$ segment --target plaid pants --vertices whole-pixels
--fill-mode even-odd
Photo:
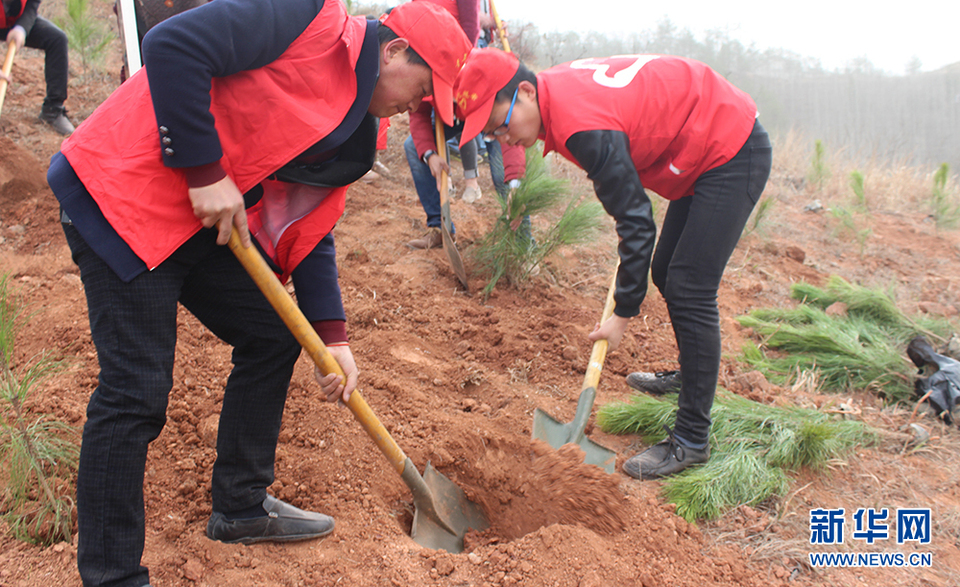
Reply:
[[[164,427],[175,354],[178,301],[215,334],[233,347],[233,368],[225,388],[217,444],[217,459],[212,472],[212,498],[214,511],[237,511],[261,503],[274,479],[275,452],[288,385],[301,348],[229,249],[215,244],[216,232],[203,229],[154,270],[142,273],[129,283],[123,282],[89,246],[71,224],[62,225],[85,287],[92,335],[100,365],[99,383],[90,400],[83,432],[77,487],[79,536],[78,565],[84,586],[141,587],[149,582],[147,569],[140,564],[144,546],[144,473],[148,446]]]

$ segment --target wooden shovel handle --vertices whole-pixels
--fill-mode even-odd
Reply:
[[[608,341],[605,339],[599,339],[594,344],[586,373],[582,389],[585,390],[598,385],[600,375],[608,348]],[[613,313],[615,306],[614,295],[616,287],[616,279],[619,266],[619,258],[608,290],[600,324],[603,324]]]
[[[437,148],[437,153],[443,163],[448,164],[446,140],[444,128],[439,112],[435,112],[435,133]],[[440,187],[440,201],[441,207],[448,201],[448,177],[445,169],[441,166],[441,174],[439,179]]]
[[[497,29],[504,51],[511,52],[509,44],[503,24],[498,14],[493,0],[489,0],[491,14],[494,19]]]
[[[246,248],[242,245],[236,227],[232,231],[228,245],[295,337],[323,374],[335,373],[346,379],[343,370],[328,350],[300,309],[255,247]],[[394,467],[398,473],[403,474],[407,457],[390,435],[358,391],[354,390],[346,404],[368,434]]]
[[[3,65],[2,70],[5,75],[9,76],[11,72],[13,62],[17,49],[15,42],[9,42],[7,51]],[[8,84],[7,79],[0,79],[0,111],[1,113]]]

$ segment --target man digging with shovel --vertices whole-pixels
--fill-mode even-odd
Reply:
[[[232,348],[234,366],[224,392],[212,480],[212,514],[207,527],[208,538],[228,542],[291,541],[327,535],[334,528],[332,517],[302,511],[265,493],[274,480],[275,453],[286,393],[301,347],[226,244],[234,228],[246,248],[255,242],[284,281],[292,275],[300,306],[345,373],[317,377],[325,399],[349,401],[359,373],[348,345],[337,278],[332,228],[344,209],[345,186],[366,174],[374,162],[378,118],[415,109],[431,93],[442,117],[452,122],[452,82],[471,46],[450,14],[425,2],[400,5],[382,22],[348,16],[342,3],[329,0],[218,0],[173,16],[152,29],[143,40],[144,68],[125,82],[75,132],[51,162],[48,180],[61,205],[63,227],[85,288],[92,334],[100,364],[99,384],[90,399],[83,433],[77,487],[79,539],[78,567],[85,586],[140,587],[149,583],[148,570],[141,565],[145,533],[143,481],[148,446],[163,429],[175,354],[178,301]]]
[[[465,122],[464,138],[482,132],[506,145],[531,146],[541,138],[545,152],[556,151],[586,171],[605,210],[614,217],[620,241],[614,312],[588,336],[593,341],[606,339],[612,352],[618,345],[631,317],[636,316],[646,293],[648,270],[667,304],[680,353],[682,384],[675,426],[664,441],[625,461],[623,471],[640,480],[671,475],[709,459],[710,414],[718,378],[721,347],[717,293],[723,271],[768,177],[771,166],[771,146],[766,132],[757,120],[757,109],[752,99],[700,62],[666,55],[637,55],[573,61],[534,75],[512,55],[495,49],[473,50],[457,79],[455,96]],[[656,229],[646,187],[671,201],[654,251]]]

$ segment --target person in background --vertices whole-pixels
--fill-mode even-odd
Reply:
[[[206,536],[227,543],[285,542],[325,536],[335,529],[329,515],[302,510],[269,495],[286,394],[301,347],[226,244],[235,229],[244,247],[256,246],[283,282],[292,277],[298,304],[346,375],[317,375],[319,398],[348,401],[359,374],[347,337],[332,229],[344,211],[346,186],[363,176],[374,163],[378,119],[416,109],[424,97],[434,95],[441,117],[453,122],[452,83],[471,46],[450,14],[425,2],[398,5],[383,21],[349,16],[342,2],[325,0],[216,0],[173,16],[152,28],[143,39],[144,65],[88,117],[52,158],[47,179],[60,204],[63,229],[84,286],[100,371],[84,424],[77,481],[78,541],[77,563],[84,586],[141,587],[149,583],[149,572],[141,563],[145,541],[144,473],[149,444],[162,432],[172,383],[179,303],[232,348],[233,367],[223,392]]]
[[[14,43],[19,51],[25,46],[42,50],[45,55],[44,71],[46,86],[46,93],[38,119],[48,125],[61,135],[68,136],[74,131],[74,126],[67,117],[67,113],[64,104],[67,98],[69,69],[68,58],[68,40],[66,34],[51,22],[38,15],[39,0],[2,0],[3,12],[0,16],[0,37],[4,38],[7,44]],[[10,82],[10,78],[0,71],[0,76]]]
[[[426,231],[424,235],[408,242],[408,246],[415,249],[428,249],[442,247],[440,192],[439,183],[442,171],[446,171],[449,177],[450,168],[439,156],[433,117],[430,105],[424,102],[418,110],[410,114],[410,135],[404,143],[404,149],[419,199],[426,215]],[[522,148],[501,149],[498,145],[486,151],[495,188],[501,198],[506,198],[510,188],[517,186],[525,171],[525,154]],[[478,180],[478,140],[464,141],[461,135],[462,124],[444,127],[444,139],[460,142],[460,157],[464,167],[465,188],[461,198],[468,203],[475,203],[481,196]],[[471,44],[476,45],[481,32],[481,19],[480,0],[415,0],[435,3],[449,12],[457,19]],[[450,231],[455,235],[455,226]]]
[[[404,149],[421,205],[426,215],[427,230],[422,236],[407,242],[408,247],[415,249],[427,249],[442,247],[440,191],[439,183],[442,169],[449,174],[450,168],[441,158],[436,149],[436,134],[430,105],[425,101],[417,111],[410,114],[410,135],[404,143]],[[488,156],[493,184],[499,196],[505,199],[510,190],[517,188],[525,172],[526,161],[524,148],[519,146],[506,146],[502,148],[497,142],[488,144]],[[457,139],[462,137],[462,121],[454,125],[444,127],[445,139]],[[455,235],[455,225],[451,230]]]
[[[724,268],[766,183],[771,169],[772,149],[753,100],[700,61],[665,55],[630,55],[573,61],[533,74],[511,54],[495,49],[474,49],[458,76],[454,91],[460,111],[466,121],[463,136],[481,132],[505,145],[530,146],[543,139],[545,153],[556,151],[585,170],[605,210],[615,219],[619,242],[614,314],[588,335],[591,341],[607,339],[611,352],[616,349],[632,317],[636,316],[647,291],[648,271],[667,304],[680,355],[681,382],[675,425],[664,441],[625,461],[623,471],[638,479],[662,478],[708,460],[710,418],[719,372],[721,345],[717,294]],[[670,201],[657,242],[651,203],[645,187]]]

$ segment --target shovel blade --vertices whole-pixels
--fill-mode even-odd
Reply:
[[[448,222],[444,221],[441,226],[443,247],[452,268],[455,274],[467,293],[469,293],[469,285],[465,267],[462,259],[449,228]],[[444,205],[447,211],[447,218],[449,218],[449,203]]]
[[[464,492],[448,478],[436,470],[428,463],[423,475],[426,491],[422,496],[414,491],[414,500],[415,510],[411,535],[415,542],[427,548],[440,549],[453,553],[459,553],[464,550],[463,539],[469,528],[481,531],[488,527],[487,520],[478,505],[468,500]]]
[[[615,473],[616,453],[583,435],[583,428],[573,422],[564,424],[554,418],[547,413],[537,408],[534,413],[533,436],[548,443],[553,449],[558,449],[566,444],[573,443],[577,444],[585,453],[584,463],[599,466],[609,474]]]
[[[557,420],[544,411],[537,407],[534,414],[533,437],[546,442],[555,449],[573,441],[573,437],[576,432],[572,423],[565,424]]]

